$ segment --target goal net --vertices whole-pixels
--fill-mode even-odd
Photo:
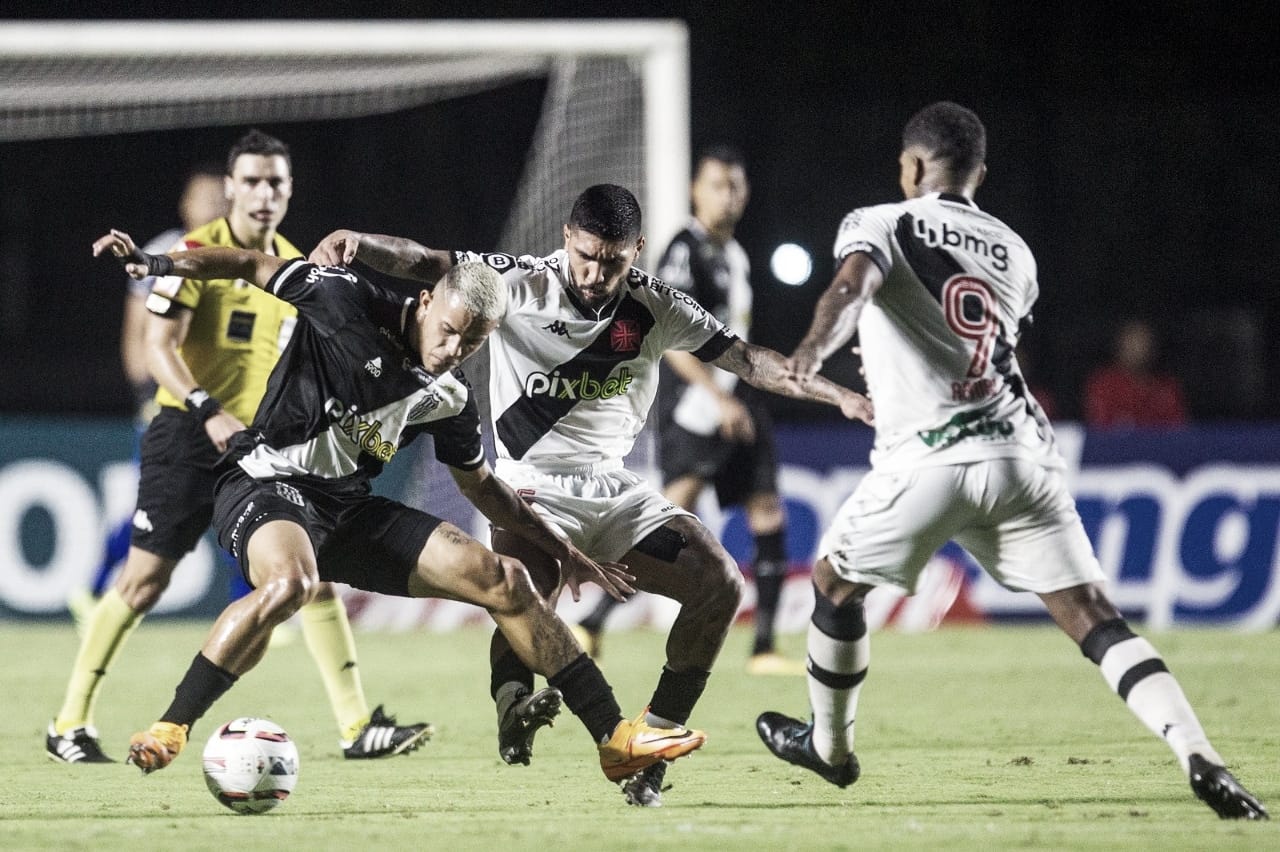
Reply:
[[[577,193],[595,182],[621,183],[636,192],[644,210],[649,262],[688,216],[689,149],[687,32],[681,21],[545,21],[248,22],[218,21],[71,22],[5,23],[0,35],[0,143],[259,123],[345,119],[384,114],[478,94],[520,80],[545,79],[545,98],[511,209],[499,213],[505,220],[497,250],[544,253],[560,246],[560,227]],[[488,530],[426,447],[413,447],[411,465],[403,460],[389,470],[409,471],[396,496],[485,537]],[[465,368],[485,401],[487,366],[483,349]],[[630,463],[651,471],[652,436],[645,430]],[[405,610],[404,619],[421,619],[421,613]]]

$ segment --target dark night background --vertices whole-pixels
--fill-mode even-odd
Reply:
[[[902,123],[933,99],[952,99],[974,108],[987,124],[989,176],[977,202],[1022,233],[1039,259],[1042,294],[1026,345],[1031,379],[1053,391],[1063,416],[1078,416],[1081,381],[1107,354],[1110,335],[1121,320],[1138,315],[1154,319],[1163,339],[1166,365],[1183,378],[1195,417],[1215,420],[1280,418],[1280,301],[1273,296],[1280,161],[1271,74],[1279,44],[1265,7],[1213,2],[1087,3],[916,2],[676,4],[387,3],[237,4],[213,1],[194,14],[133,3],[128,17],[305,18],[645,17],[685,19],[690,29],[693,145],[728,140],[745,151],[754,196],[738,235],[752,256],[757,291],[756,340],[788,353],[831,274],[830,249],[839,219],[853,207],[898,199],[896,160]],[[220,159],[244,126],[0,145],[0,413],[129,414],[131,401],[116,356],[123,281],[117,270],[89,258],[89,243],[112,225],[146,238],[172,225],[183,172],[196,160]],[[437,247],[493,247],[534,127],[544,86],[530,81],[479,96],[379,118],[262,126],[291,143],[296,193],[281,231],[306,251],[329,230],[341,226],[411,235]],[[768,272],[768,253],[783,240],[805,245],[816,257],[815,274],[803,288],[781,286]],[[102,17],[67,5],[6,3],[5,17]],[[856,375],[848,359],[831,367],[838,379]]]

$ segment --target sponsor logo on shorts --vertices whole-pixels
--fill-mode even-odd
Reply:
[[[304,507],[306,502],[300,491],[295,487],[286,483],[280,482],[274,484],[276,494],[282,498],[300,507]]]
[[[140,531],[149,532],[153,532],[153,526],[146,511],[142,509],[137,509],[134,514],[132,521],[132,526]]]
[[[573,378],[562,376],[558,369],[549,374],[538,372],[532,373],[526,378],[524,390],[527,397],[545,396],[553,399],[580,400],[608,399],[628,393],[633,376],[627,367],[623,367],[616,376],[611,376],[602,382],[593,379],[588,371],[584,369],[579,377]]]
[[[380,356],[365,362],[364,369],[376,378],[381,376],[383,370],[381,357]]]
[[[245,525],[254,511],[255,507],[255,502],[250,500],[235,521],[233,525],[230,537],[230,549],[235,556],[239,557],[239,545],[241,534]]]

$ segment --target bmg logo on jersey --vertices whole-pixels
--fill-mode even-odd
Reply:
[[[990,258],[994,268],[1000,271],[1007,271],[1009,264],[1009,251],[1007,246],[998,242],[991,242],[970,232],[952,229],[948,223],[932,223],[923,218],[915,218],[914,223],[914,234],[927,246],[959,249],[967,253]]]
[[[543,396],[554,399],[581,400],[610,399],[628,393],[633,377],[628,368],[624,366],[616,376],[611,376],[603,381],[596,381],[585,368],[579,377],[573,378],[562,376],[558,369],[549,374],[537,372],[531,374],[525,379],[524,390],[525,395],[530,398]]]

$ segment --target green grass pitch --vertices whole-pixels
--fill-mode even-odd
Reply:
[[[301,640],[276,648],[197,725],[192,745],[170,768],[146,778],[127,765],[66,766],[45,759],[42,732],[57,707],[77,641],[70,625],[28,625],[0,624],[0,676],[9,731],[0,741],[0,848],[7,850],[391,850],[916,849],[1280,849],[1280,823],[1225,823],[1194,799],[1170,752],[1134,719],[1067,639],[1048,626],[950,628],[924,635],[877,633],[857,725],[863,779],[844,792],[769,755],[755,736],[754,717],[763,709],[808,713],[803,677],[748,677],[742,670],[750,636],[736,627],[693,721],[710,735],[703,750],[672,765],[662,809],[629,808],[601,774],[585,729],[566,711],[556,726],[539,734],[531,767],[507,767],[497,757],[486,662],[487,632],[473,628],[450,633],[363,633],[358,636],[366,693],[405,721],[431,720],[437,736],[415,755],[370,762],[343,762],[328,705]],[[1274,809],[1280,808],[1280,635],[1184,630],[1150,636],[1178,675],[1213,740],[1242,781]],[[237,816],[214,802],[201,779],[199,753],[214,724],[241,715],[264,715],[283,725],[299,744],[301,768],[297,792],[277,810],[265,816]],[[99,703],[97,723],[109,754],[121,758],[129,735],[161,712],[207,628],[205,624],[155,620],[144,623],[118,661]],[[664,636],[648,630],[608,634],[602,662],[626,714],[635,714],[647,700],[661,664]],[[782,650],[800,657],[804,637],[787,635]]]

